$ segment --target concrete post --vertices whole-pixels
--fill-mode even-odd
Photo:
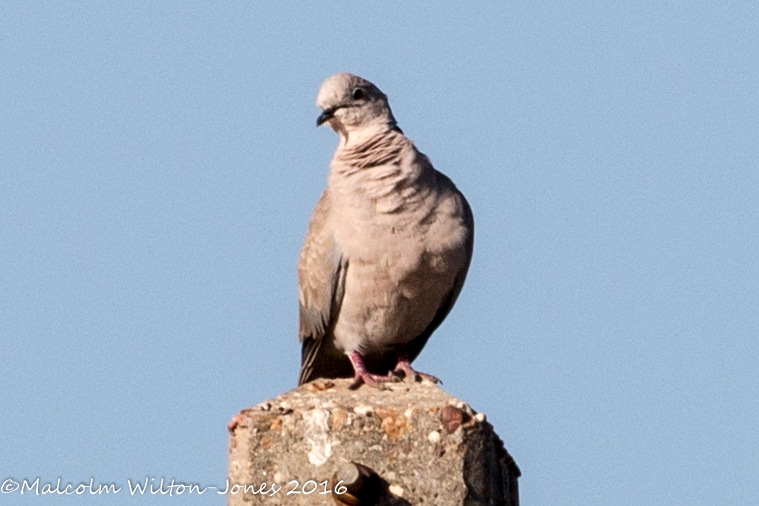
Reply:
[[[383,391],[364,386],[355,391],[349,390],[350,380],[318,380],[241,412],[230,426],[229,483],[228,506],[267,505],[409,505],[466,506],[493,505],[518,506],[518,486],[519,469],[484,416],[430,382],[389,384]]]

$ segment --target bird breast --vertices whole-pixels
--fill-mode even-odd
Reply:
[[[402,184],[390,177],[375,179],[375,184],[345,185],[332,197],[341,202],[335,239],[348,263],[343,301],[335,330],[336,344],[347,352],[358,351],[365,353],[387,348],[400,343],[407,343],[424,331],[453,287],[457,273],[465,266],[467,260],[466,244],[468,233],[463,220],[463,208],[460,197],[454,188],[437,188],[435,174],[428,174],[427,183]],[[331,190],[340,189],[340,184],[331,186]]]

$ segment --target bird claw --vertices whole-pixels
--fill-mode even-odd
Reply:
[[[442,384],[442,381],[438,378],[432,375],[414,370],[408,362],[399,362],[395,369],[391,374],[397,375],[397,373],[403,373],[406,380],[411,379],[412,382],[420,382],[424,380],[428,380],[434,384]]]
[[[353,383],[349,387],[349,389],[354,390],[358,389],[363,384],[381,390],[386,390],[385,383],[394,383],[401,382],[402,378],[397,375],[393,370],[386,376],[367,373],[358,373],[355,375]]]
[[[390,371],[389,370],[388,376],[389,380],[393,382],[402,382],[404,379],[405,375],[402,375],[398,374],[398,371],[394,370]]]
[[[404,381],[420,382],[426,380],[436,384],[442,383],[440,379],[432,375],[416,371],[411,366],[405,350],[401,349],[398,353],[398,361],[396,367],[385,375],[372,374],[366,369],[362,356],[357,352],[352,353],[349,357],[354,367],[355,373],[354,380],[348,389],[356,390],[363,384],[382,390],[386,389],[384,385],[387,383],[394,383]]]
[[[434,384],[442,384],[441,380],[435,376],[426,373],[416,372],[417,377],[420,377],[419,382],[423,379],[425,379],[433,383]],[[415,380],[416,382],[416,377]]]

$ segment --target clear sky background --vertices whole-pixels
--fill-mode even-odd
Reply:
[[[240,410],[295,387],[299,365],[296,262],[311,211],[324,187],[337,135],[316,126],[315,96],[323,79],[338,71],[349,71],[372,80],[387,94],[402,129],[469,198],[477,222],[473,264],[459,302],[415,364],[443,378],[444,388],[486,414],[523,471],[519,491],[524,505],[759,505],[759,3],[751,1],[528,2],[491,3],[225,2],[3,2],[0,8],[0,479],[114,483],[126,488],[115,497],[40,497],[0,494],[2,504],[128,504],[126,479],[164,478],[207,486],[224,486],[227,460],[227,422]],[[223,496],[150,497],[149,504],[224,504]]]

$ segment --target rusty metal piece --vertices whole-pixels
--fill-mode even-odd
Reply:
[[[468,421],[469,417],[465,412],[453,406],[447,405],[442,409],[441,420],[445,429],[448,434],[455,432],[462,424]]]
[[[334,474],[330,481],[332,492],[332,497],[335,503],[339,506],[371,506],[376,504],[380,491],[380,481],[378,476],[371,468],[354,462],[345,462]],[[344,486],[346,491],[340,495],[337,490],[342,491]]]

